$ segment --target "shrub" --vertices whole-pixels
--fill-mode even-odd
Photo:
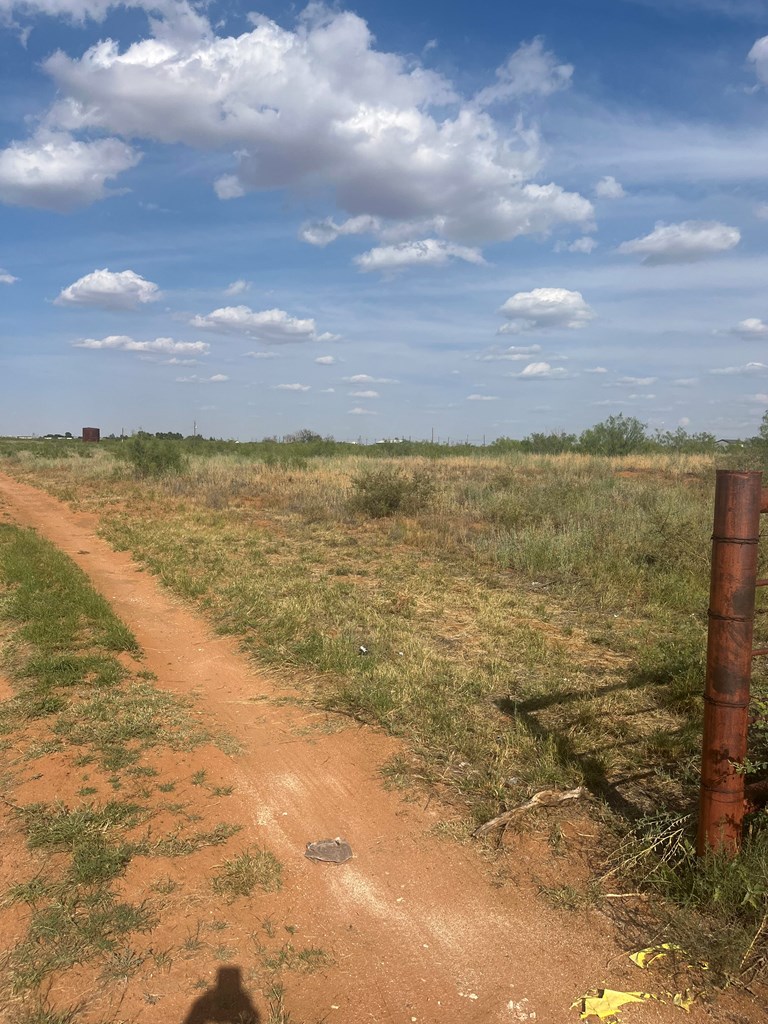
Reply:
[[[350,507],[355,511],[362,512],[372,518],[384,518],[399,512],[412,513],[423,507],[432,495],[434,488],[432,479],[422,472],[415,470],[408,477],[392,465],[374,468],[367,468],[358,476],[352,479],[354,493],[350,501]]]
[[[133,466],[140,477],[155,477],[180,473],[187,467],[187,458],[177,443],[144,436],[135,436],[121,445],[120,452]]]

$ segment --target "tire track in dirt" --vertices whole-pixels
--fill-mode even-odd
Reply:
[[[74,512],[47,494],[0,474],[0,500],[12,519],[39,531],[74,559],[135,634],[162,689],[196,698],[196,708],[213,728],[227,729],[245,748],[230,760],[236,790],[230,805],[233,820],[245,822],[245,838],[270,847],[283,862],[285,883],[281,898],[286,920],[299,921],[302,935],[332,950],[336,963],[322,976],[288,984],[288,1005],[293,1013],[346,1024],[401,1022],[483,1024],[528,1020],[546,1024],[565,1024],[578,1018],[571,1002],[594,985],[636,989],[646,982],[620,960],[606,921],[597,914],[564,916],[542,904],[532,885],[492,886],[487,866],[474,850],[429,835],[440,814],[433,803],[424,809],[383,788],[377,775],[379,766],[401,748],[397,742],[365,726],[324,734],[316,727],[323,716],[268,700],[280,691],[240,653],[234,640],[216,635],[201,617],[178,601],[125,553],[113,551],[96,533],[96,517]],[[351,843],[355,859],[341,867],[310,862],[303,856],[307,841],[341,835]],[[625,1021],[662,1022],[679,1020],[679,1009],[645,1003],[640,1014],[626,1010]],[[693,1024],[713,1017],[696,1006],[688,1018]],[[235,905],[224,913],[244,913]]]

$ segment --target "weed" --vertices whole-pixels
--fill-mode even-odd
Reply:
[[[261,959],[264,968],[270,971],[290,970],[310,973],[328,966],[333,963],[333,958],[325,951],[316,947],[305,947],[297,950],[289,941],[273,953],[262,952]]]
[[[253,848],[243,852],[235,858],[223,861],[218,874],[213,877],[212,882],[213,889],[217,894],[224,895],[230,900],[251,894],[256,887],[267,893],[278,891],[282,885],[282,866],[269,850]]]

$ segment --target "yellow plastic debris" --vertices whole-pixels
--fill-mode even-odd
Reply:
[[[672,998],[673,1005],[677,1006],[688,1012],[696,999],[696,993],[691,990],[683,990],[683,992],[675,993]]]
[[[572,1005],[580,1008],[580,1016],[582,1020],[587,1020],[590,1016],[595,1016],[602,1020],[614,1019],[621,1007],[631,1003],[639,1003],[656,999],[652,994],[645,992],[625,992],[607,989],[600,989],[595,996],[585,996]]]
[[[656,961],[664,957],[671,952],[682,952],[681,947],[672,943],[664,943],[658,945],[645,948],[629,954],[629,958],[640,968],[645,969],[649,967]]]

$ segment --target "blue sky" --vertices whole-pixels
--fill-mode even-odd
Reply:
[[[0,0],[0,357],[3,363],[0,434],[43,433],[99,425],[104,433],[142,428],[248,439],[308,428],[344,439],[400,436],[480,439],[562,429],[576,432],[618,411],[637,416],[653,428],[707,430],[720,437],[755,434],[768,400],[768,0],[544,0],[499,4],[391,0],[343,5],[135,0],[127,7],[100,0]]]

